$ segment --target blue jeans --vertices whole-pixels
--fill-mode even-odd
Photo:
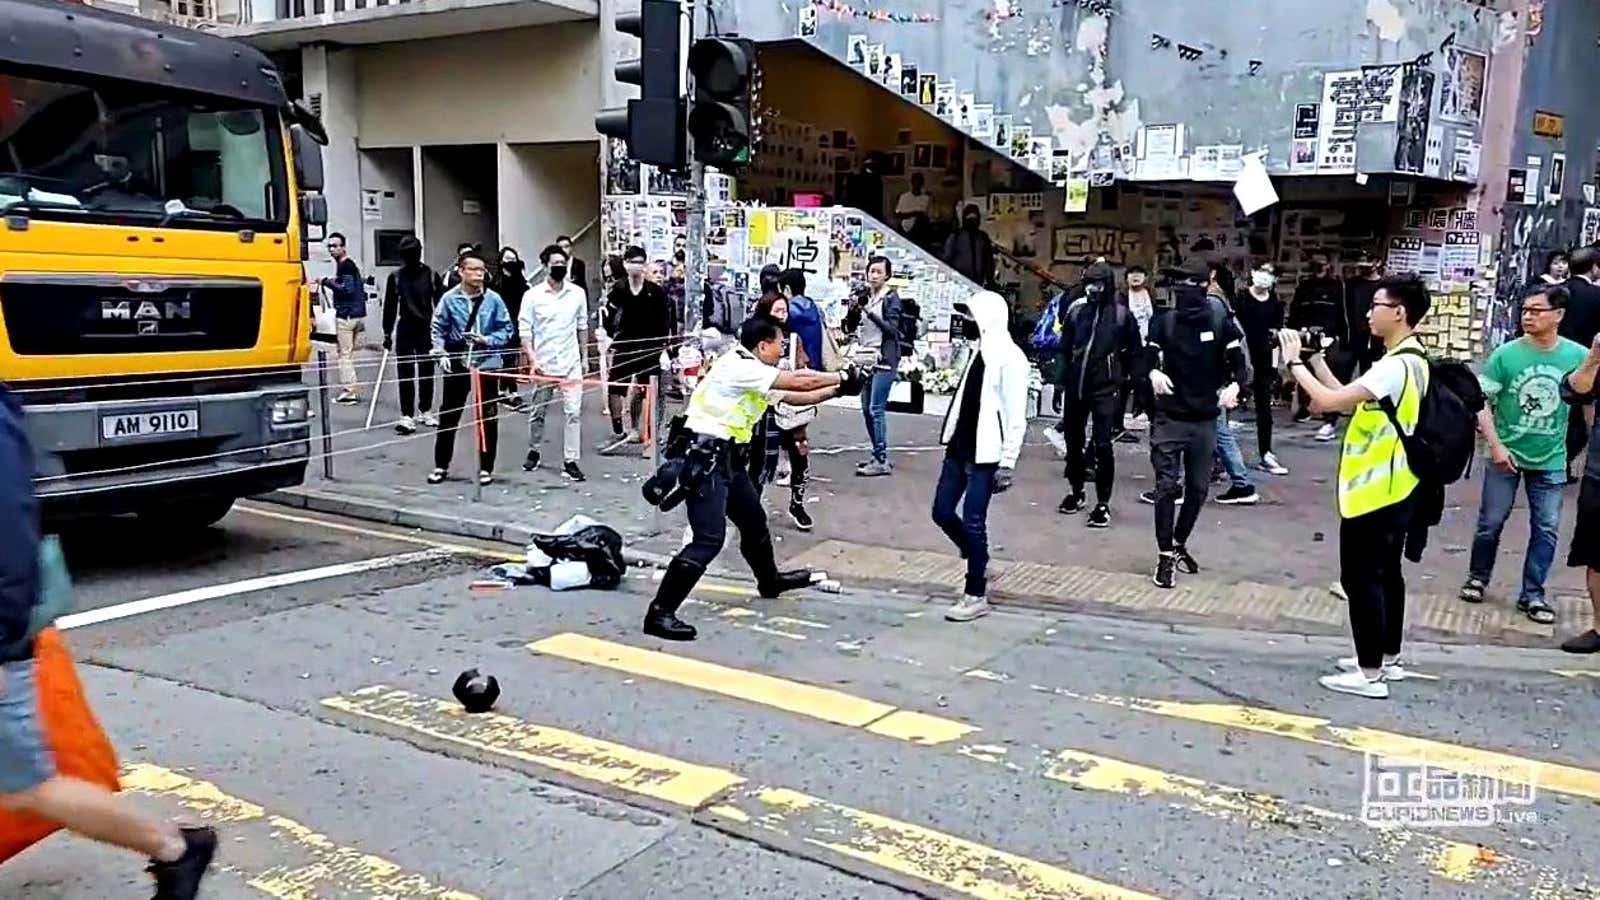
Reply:
[[[45,740],[38,701],[34,660],[30,658],[2,665],[4,684],[0,686],[0,794],[20,793],[37,787],[55,776],[54,758]]]
[[[1229,425],[1227,410],[1221,410],[1216,423],[1216,444],[1215,455],[1227,472],[1233,487],[1251,487],[1252,483],[1236,437]]]
[[[888,440],[886,410],[890,389],[895,379],[895,371],[884,369],[874,369],[863,393],[862,410],[873,461],[886,464],[888,460]]]
[[[965,594],[981,598],[986,595],[986,572],[989,559],[987,540],[987,516],[998,466],[994,464],[975,464],[953,460],[946,457],[935,492],[932,510],[932,519],[956,546],[967,563]],[[964,496],[960,514],[955,511]]]
[[[1519,479],[1523,482],[1530,510],[1530,534],[1524,565],[1519,605],[1545,600],[1545,584],[1556,553],[1566,474],[1561,470],[1508,472],[1491,463],[1485,463],[1481,505],[1470,557],[1470,576],[1487,584],[1491,577],[1503,527],[1513,507]]]

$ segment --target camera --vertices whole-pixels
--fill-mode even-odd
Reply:
[[[1318,325],[1297,329],[1301,344],[1301,356],[1306,359],[1328,350],[1336,343],[1335,338],[1327,334],[1325,328]],[[1274,341],[1281,344],[1274,334]]]

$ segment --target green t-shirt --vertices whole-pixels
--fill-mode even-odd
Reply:
[[[1563,470],[1567,463],[1565,443],[1570,407],[1561,400],[1561,381],[1582,363],[1586,355],[1585,347],[1563,337],[1550,350],[1540,350],[1526,336],[1504,343],[1492,353],[1479,378],[1493,414],[1497,434],[1519,468],[1538,471]]]

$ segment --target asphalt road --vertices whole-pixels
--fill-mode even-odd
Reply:
[[[196,539],[113,526],[72,535],[67,544],[80,598],[69,636],[96,711],[116,743],[133,801],[164,815],[214,821],[223,833],[221,867],[208,883],[210,898],[882,898],[902,896],[1457,897],[1600,896],[1600,751],[1592,739],[1600,680],[1555,653],[1464,647],[1414,647],[1411,662],[1425,677],[1397,685],[1387,703],[1326,694],[1314,682],[1346,648],[1343,641],[1005,612],[959,627],[915,596],[857,593],[760,602],[737,584],[708,584],[684,613],[703,629],[698,643],[670,646],[637,633],[652,577],[642,572],[620,592],[471,591],[484,560],[457,543],[255,506]],[[1495,765],[1500,787],[1533,785],[1532,800],[1508,806],[1518,820],[1485,826],[1379,829],[1361,823],[1366,749],[1432,762],[1435,794],[1449,791],[1440,774]],[[60,835],[0,867],[0,897],[136,898],[148,890],[136,859]],[[493,716],[465,716],[449,699],[452,678],[469,665],[497,675],[504,691]],[[1464,807],[1441,798],[1429,810]]]

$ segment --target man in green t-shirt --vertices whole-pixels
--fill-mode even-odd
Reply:
[[[1524,484],[1530,513],[1530,534],[1517,608],[1541,625],[1553,623],[1556,615],[1545,599],[1545,583],[1555,555],[1566,479],[1566,437],[1570,407],[1562,400],[1561,385],[1568,374],[1577,369],[1587,355],[1584,347],[1556,333],[1571,295],[1560,285],[1534,284],[1523,295],[1521,310],[1522,336],[1500,346],[1491,355],[1480,376],[1488,404],[1479,415],[1479,428],[1490,450],[1490,464],[1484,467],[1481,507],[1470,559],[1469,576],[1459,595],[1467,602],[1481,603],[1491,577],[1502,529],[1511,512],[1519,480]]]

